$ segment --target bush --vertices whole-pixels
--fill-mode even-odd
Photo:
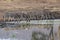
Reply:
[[[32,40],[49,40],[45,38],[49,37],[48,36],[40,32],[33,32],[32,35]]]

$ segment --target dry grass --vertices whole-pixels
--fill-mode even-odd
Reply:
[[[6,31],[13,30],[19,30],[16,28],[2,28]]]
[[[22,27],[24,26],[19,27],[9,28],[5,27],[7,28],[2,28],[6,31],[13,30],[22,30],[23,28],[23,30],[27,28],[29,29],[32,28],[36,27],[39,28],[48,28],[52,26],[50,25],[29,25],[31,26],[26,26]]]
[[[55,6],[59,6],[59,9],[60,9],[60,6],[59,6],[60,5],[59,3],[60,3],[60,1],[59,0],[13,0],[13,1],[10,1],[10,0],[9,1],[7,0],[6,1],[0,1],[0,10],[2,10],[2,11],[7,11],[7,10],[16,10],[17,9],[23,8],[23,9],[31,9],[32,8],[40,9],[46,6],[46,7],[49,6],[48,8],[50,7],[49,5],[52,5],[52,6],[55,5]],[[0,12],[1,15],[0,15],[0,19],[3,15],[6,12],[3,13],[3,12]],[[50,8],[50,9],[52,9]],[[6,9],[8,9],[6,10]],[[56,4],[57,4],[57,5]],[[58,4],[59,4],[59,5]]]

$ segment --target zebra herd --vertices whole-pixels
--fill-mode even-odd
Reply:
[[[4,15],[5,20],[8,20],[8,19],[12,20],[18,20],[16,21],[21,20],[19,21],[24,20],[28,20],[26,21],[35,20],[45,20],[54,19],[52,20],[56,19],[60,19],[60,12],[58,11],[50,12],[52,11],[46,10],[38,10],[34,11],[29,11],[23,12],[25,11],[15,12],[7,12],[6,15]],[[7,19],[6,19],[6,18],[7,18]]]

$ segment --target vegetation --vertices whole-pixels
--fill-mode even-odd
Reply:
[[[26,24],[22,24],[22,27],[25,28],[29,28],[30,26],[30,24],[28,23]]]
[[[48,36],[40,32],[33,32],[32,35],[32,40],[49,40],[48,39]],[[46,39],[46,38],[47,38],[47,39]]]
[[[6,25],[6,23],[0,23],[0,28],[4,28]]]
[[[17,36],[14,34],[10,37],[15,38]]]

